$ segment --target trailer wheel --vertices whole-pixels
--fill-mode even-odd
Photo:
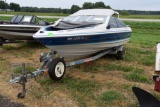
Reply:
[[[124,58],[125,53],[125,49],[123,47],[122,51],[118,51],[116,56],[117,58],[117,60],[123,60]]]
[[[51,79],[57,81],[62,79],[65,73],[66,69],[65,61],[61,58],[57,58],[55,59],[50,63],[48,72]]]

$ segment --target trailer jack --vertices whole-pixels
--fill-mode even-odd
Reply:
[[[26,88],[27,79],[29,79],[37,77],[39,75],[44,74],[47,70],[48,72],[48,70],[47,66],[49,65],[53,58],[55,53],[54,51],[50,51],[47,55],[43,53],[41,55],[41,62],[43,62],[43,63],[40,67],[40,68],[35,71],[31,73],[29,71],[29,73],[25,71],[25,63],[22,63],[22,75],[21,75],[17,77],[16,78],[13,74],[12,76],[12,80],[11,78],[10,83],[20,83],[18,84],[22,85],[22,92],[21,92],[16,96],[19,98],[24,98],[27,91]]]

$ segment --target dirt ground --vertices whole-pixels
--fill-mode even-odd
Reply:
[[[0,107],[27,107],[25,105],[18,103],[16,103],[9,99],[1,95],[0,96]]]

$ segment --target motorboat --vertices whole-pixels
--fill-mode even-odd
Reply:
[[[31,73],[29,73],[25,72],[25,63],[22,63],[22,75],[15,77],[13,76],[11,80],[10,79],[10,83],[20,83],[22,86],[22,92],[21,92],[16,96],[19,98],[24,98],[26,93],[26,87],[27,79],[35,78],[39,75],[44,74],[49,74],[50,78],[53,80],[58,81],[62,79],[66,71],[66,67],[67,67],[84,63],[96,60],[97,59],[116,50],[117,51],[116,55],[118,60],[123,60],[124,53],[124,49],[123,45],[129,41],[131,36],[132,31],[130,27],[126,25],[120,20],[119,21],[119,16],[118,12],[115,11],[110,9],[88,9],[84,10],[81,10],[69,16],[62,19],[57,20],[54,24],[46,27],[41,28],[38,32],[33,35],[34,39],[35,39],[47,47],[52,50],[48,53],[42,52],[40,57],[39,59],[42,63],[40,67]],[[66,58],[77,58],[79,59],[70,62],[66,61],[65,57]],[[87,55],[92,55],[90,54],[94,54],[91,58]],[[118,15],[118,18],[113,16],[115,16],[115,14]],[[88,58],[87,58],[83,56],[88,56]]]
[[[61,56],[67,58],[78,58],[90,55],[98,52],[103,50],[115,47],[120,46],[126,43],[130,40],[132,30],[129,26],[124,24],[119,18],[119,13],[111,9],[83,9],[85,10],[80,10],[77,12],[57,21],[52,25],[45,27],[44,27],[32,36],[38,41],[47,47],[52,50],[54,50]]]
[[[33,34],[37,32],[41,27],[49,25],[50,23],[45,21],[38,17],[34,15],[16,15],[10,20],[12,21],[0,21],[0,39],[3,40],[7,40],[5,39],[12,40],[32,40],[33,38]]]

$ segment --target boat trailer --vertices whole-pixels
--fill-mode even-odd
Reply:
[[[26,84],[28,79],[34,78],[42,74],[49,74],[50,78],[53,80],[57,81],[62,79],[65,73],[66,69],[66,67],[74,65],[81,64],[87,62],[93,61],[107,54],[114,52],[114,55],[116,52],[116,56],[118,60],[123,60],[125,52],[125,50],[123,46],[118,46],[113,48],[101,51],[94,56],[89,58],[79,60],[71,62],[67,62],[66,64],[63,57],[56,58],[57,51],[51,50],[48,54],[43,52],[42,52],[40,57],[39,59],[42,64],[39,69],[31,73],[27,73],[25,70],[25,63],[22,63],[22,75],[21,75],[17,77],[16,78],[13,74],[12,76],[12,80],[11,78],[10,83],[18,83],[22,85],[22,92],[21,92],[16,96],[19,98],[24,98],[27,91],[26,90]]]
[[[16,43],[31,42],[38,42],[35,40],[26,40],[28,41],[24,40],[13,40],[5,39],[1,37],[0,38],[0,46],[3,46],[3,44]]]

